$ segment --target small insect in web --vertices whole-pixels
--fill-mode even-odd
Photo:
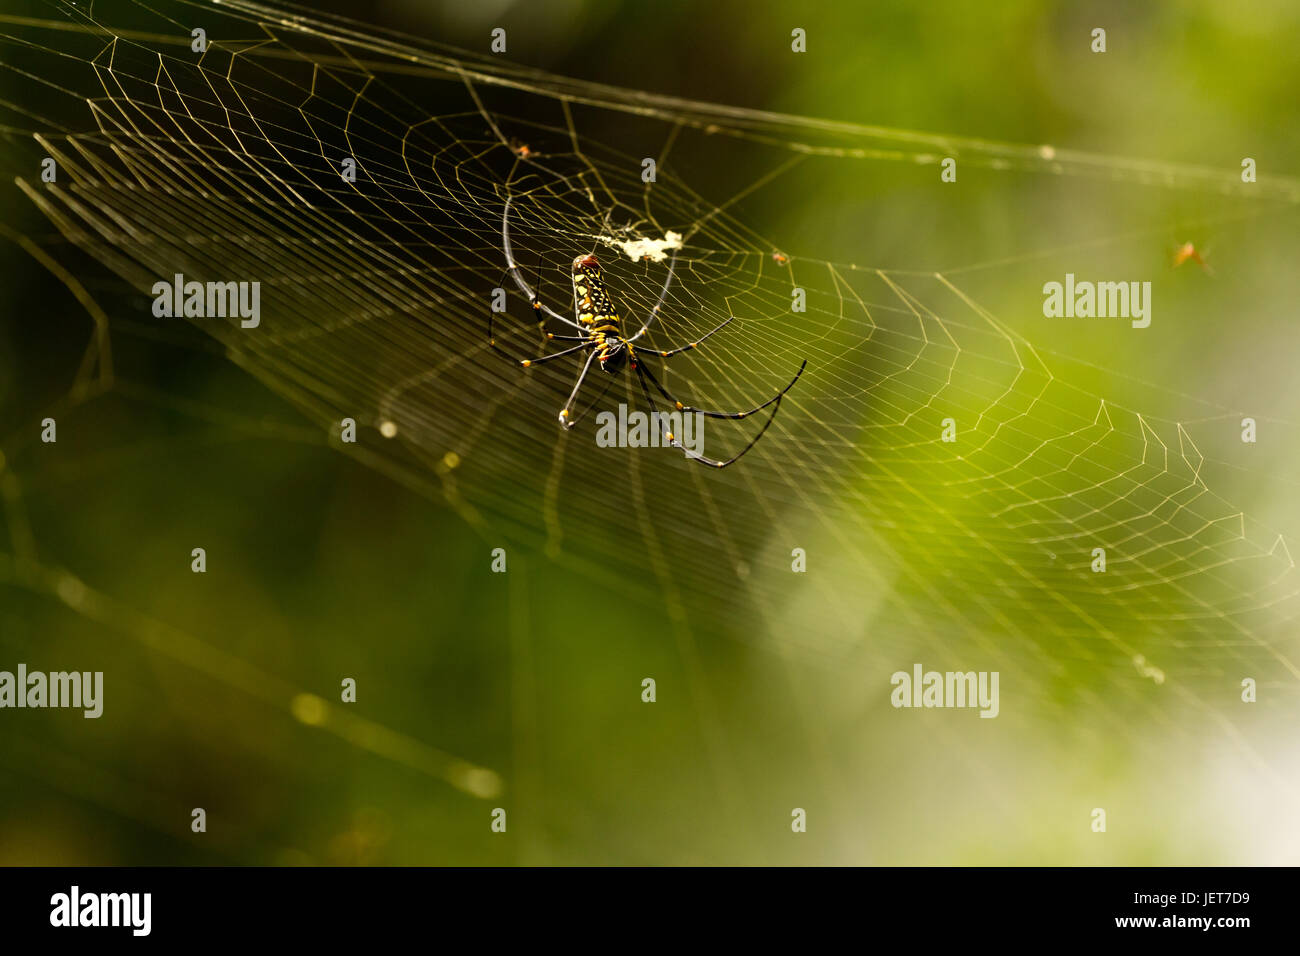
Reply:
[[[1198,264],[1207,274],[1212,272],[1205,260],[1206,252],[1198,250],[1194,243],[1189,241],[1182,244],[1175,253],[1172,267],[1177,268],[1187,262],[1192,261]]]
[[[542,326],[548,317],[575,330],[577,334],[544,333],[547,340],[579,343],[533,359],[520,359],[507,353],[495,342],[491,312],[488,325],[489,344],[524,369],[570,356],[587,354],[572,390],[558,417],[561,425],[567,429],[575,425],[571,412],[594,361],[606,374],[617,375],[627,367],[635,374],[652,413],[658,412],[650,385],[679,413],[697,413],[712,419],[742,420],[768,407],[772,409],[762,427],[739,453],[722,461],[688,451],[688,456],[705,465],[721,468],[731,465],[750,451],[771,425],[783,399],[801,376],[808,362],[804,360],[790,382],[768,400],[744,411],[731,413],[706,410],[679,401],[667,390],[645,361],[645,355],[667,360],[697,348],[735,319],[731,316],[696,340],[669,350],[638,349],[635,343],[647,333],[660,311],[673,279],[676,252],[669,263],[668,274],[658,300],[637,332],[630,336],[623,335],[622,319],[604,285],[603,269],[594,254],[577,255],[571,267],[575,316],[570,320],[544,304],[522,276],[513,255],[509,230],[511,203],[507,198],[502,224],[502,246],[510,276],[529,300],[534,311],[543,315]],[[664,436],[673,447],[682,448],[681,442],[669,432]]]
[[[541,153],[533,149],[527,144],[513,137],[509,142],[509,147],[514,154],[520,159],[529,160],[537,158]]]

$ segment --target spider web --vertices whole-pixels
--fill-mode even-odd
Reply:
[[[289,8],[233,3],[136,2],[112,10],[61,4],[54,19],[4,17],[3,57],[12,79],[56,92],[63,109],[34,115],[11,98],[0,121],[28,171],[49,154],[60,172],[52,185],[20,172],[15,183],[57,229],[58,237],[26,245],[49,265],[79,249],[118,278],[87,299],[97,324],[74,395],[79,400],[129,385],[110,360],[114,336],[153,335],[145,292],[161,278],[261,281],[262,325],[196,320],[234,362],[298,407],[338,449],[454,508],[489,543],[537,551],[630,603],[665,606],[686,657],[701,634],[721,632],[832,666],[896,660],[918,645],[947,660],[971,651],[1046,709],[1061,674],[1121,732],[1132,712],[1166,723],[1160,691],[1215,719],[1244,751],[1252,747],[1224,714],[1243,675],[1294,688],[1298,576],[1285,538],[1215,492],[1193,423],[1147,413],[1126,394],[1097,393],[1086,368],[1034,344],[970,292],[965,273],[879,269],[816,249],[791,249],[749,227],[738,213],[747,197],[812,172],[810,164],[880,162],[935,167],[946,154],[987,170],[1219,195],[1235,213],[1255,214],[1265,200],[1289,209],[1300,197],[1295,180],[1263,177],[1248,194],[1235,172],[859,126],[695,103],[559,77]],[[654,350],[687,344],[729,317],[734,321],[698,349],[652,368],[670,390],[697,406],[731,412],[764,401],[809,362],[766,435],[737,467],[712,472],[663,449],[599,448],[593,438],[597,411],[645,407],[632,377],[587,384],[579,400],[585,417],[567,434],[555,422],[579,366],[563,359],[522,373],[488,347],[487,319],[494,288],[508,292],[496,339],[510,354],[536,358],[547,350],[526,296],[507,278],[501,219],[508,200],[514,259],[551,308],[568,314],[567,265],[577,253],[596,250],[627,325],[636,329],[664,292],[669,262],[627,256],[624,243],[683,237],[650,339]],[[686,155],[756,173],[724,194],[695,192]],[[761,421],[706,423],[705,453],[722,458],[743,446]],[[211,41],[205,54],[190,53],[189,28],[201,21]],[[466,766],[435,756],[436,773],[465,782]],[[338,442],[340,419],[360,423],[357,445]],[[805,548],[813,572],[790,574],[793,548]],[[1199,407],[1197,423],[1232,420],[1227,410]],[[1107,574],[1091,572],[1094,547],[1108,551]],[[952,417],[960,441],[941,441],[941,420]],[[806,291],[807,311],[792,312],[792,288]],[[642,181],[643,157],[657,160],[655,181]],[[355,182],[341,175],[343,159],[355,161]]]

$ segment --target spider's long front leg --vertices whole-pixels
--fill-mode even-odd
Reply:
[[[651,309],[645,322],[629,341],[635,341],[642,336],[657,317],[664,301],[671,283],[674,276],[677,253],[674,251],[669,263],[668,274],[657,301]]]
[[[502,245],[507,263],[509,273],[518,287],[529,300],[534,309],[559,322],[582,331],[583,327],[571,319],[561,315],[540,301],[536,293],[528,285],[520,273],[514,257],[509,230],[509,218],[513,200],[506,198],[502,223]]]

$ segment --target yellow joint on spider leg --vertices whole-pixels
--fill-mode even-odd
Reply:
[[[684,409],[684,405],[679,401],[678,400],[675,404],[675,405],[678,410],[682,410]]]
[[[520,364],[524,367],[530,367],[532,363],[531,360],[522,360]]]

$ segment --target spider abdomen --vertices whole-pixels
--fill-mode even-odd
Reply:
[[[575,302],[579,322],[594,332],[604,330],[618,334],[620,327],[620,318],[604,286],[601,268],[594,255],[585,255],[574,259],[572,276]]]

